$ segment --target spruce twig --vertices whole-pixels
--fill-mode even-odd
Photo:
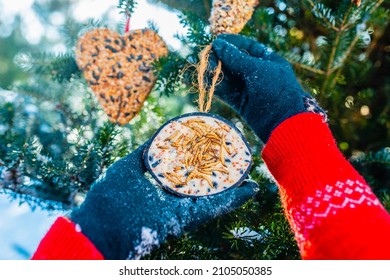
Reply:
[[[34,201],[34,204],[41,204],[44,200],[46,207],[48,203],[52,208],[54,205],[58,205],[54,208],[58,209],[67,210],[71,209],[74,205],[70,198],[65,200],[65,197],[55,195],[51,195],[44,192],[40,192],[36,191],[36,188],[32,188],[24,185],[21,185],[15,188],[8,186],[3,187],[5,193],[9,193],[13,195],[16,194],[23,197],[23,202],[29,201],[30,206],[35,206],[30,203]],[[41,182],[37,182],[35,187],[39,186],[43,187],[45,185]],[[1,181],[0,184],[1,186]]]
[[[342,21],[337,31],[336,37],[332,45],[332,48],[331,52],[325,72],[325,78],[321,88],[321,93],[322,93],[326,92],[328,83],[329,83],[329,79],[331,75],[335,69],[333,67],[334,61],[336,54],[337,49],[338,49],[341,36],[345,30],[343,29],[346,24],[346,22],[348,18],[349,12],[350,14],[352,7],[352,3],[349,8],[346,13],[345,13]]]
[[[122,10],[121,11],[120,13],[126,14],[128,16],[129,16],[133,13],[135,9],[138,4],[137,1],[133,0],[119,0],[117,7],[117,8]]]
[[[330,22],[330,20],[325,16],[321,16],[321,20],[322,18],[327,27],[337,32],[341,31],[340,30],[340,29]],[[308,4],[309,3],[313,10],[316,10],[318,4],[316,4],[311,0],[307,0]]]
[[[289,60],[289,62],[296,66],[298,68],[304,69],[308,71],[316,74],[322,75],[326,74],[324,73],[326,72],[321,69],[316,68],[306,65],[305,64],[294,61]]]
[[[334,66],[334,62],[337,50],[338,50],[340,39],[343,33],[348,31],[352,26],[348,20],[350,14],[354,8],[352,2],[347,11],[344,15],[343,19],[338,29],[336,37],[333,43],[331,52],[325,72],[325,78],[321,88],[321,92],[323,93],[329,89],[329,88],[333,88],[336,82],[334,78],[330,86],[328,86],[330,77],[333,73],[337,70],[336,76],[340,74],[343,67],[345,63],[350,56],[360,38],[361,32],[357,32],[349,46],[344,52],[342,60],[337,66]],[[384,0],[379,0],[370,10],[371,14],[382,4]]]
[[[361,34],[361,32],[358,32],[355,36],[347,50],[345,52],[342,60],[339,67],[335,67],[330,70],[331,73],[335,72],[337,70],[335,77],[338,77],[341,73],[345,65],[345,63],[351,54],[355,46],[358,41]],[[331,89],[334,88],[335,85],[337,81],[337,79],[333,79],[331,84],[329,88]]]

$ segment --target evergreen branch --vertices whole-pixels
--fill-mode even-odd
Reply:
[[[316,74],[322,75],[326,74],[324,73],[326,72],[321,69],[315,68],[298,62],[289,60],[290,64],[291,63],[298,68],[300,68]]]
[[[341,32],[338,32],[334,41],[332,45],[332,48],[330,56],[325,72],[325,78],[321,88],[321,93],[323,93],[326,91],[326,87],[328,83],[329,78],[332,73],[332,67],[334,62],[335,54],[336,56],[336,51],[338,47],[341,34]]]
[[[39,84],[33,83],[29,83],[17,85],[14,85],[12,89],[13,91],[33,98],[41,102],[42,101],[48,101],[56,102],[56,98],[53,96],[47,96],[46,91],[49,85],[50,84],[45,81],[40,81],[40,83]]]
[[[82,26],[81,26],[77,37],[75,39],[74,37],[74,42],[78,42],[77,41],[79,37],[80,36],[91,30],[101,28],[108,28],[107,24],[104,24],[102,21],[94,19],[88,19],[88,22]]]
[[[18,55],[15,59],[15,63],[24,70],[37,75],[50,75],[52,79],[61,83],[61,82],[65,80],[69,80],[73,75],[79,74],[79,70],[74,58],[73,54],[69,53],[61,54],[59,55],[50,53],[46,53],[22,53]]]
[[[370,13],[372,13],[378,9],[380,5],[381,6],[383,4],[384,0],[379,0],[377,1],[376,2],[376,3],[370,11]]]
[[[128,16],[129,16],[133,13],[135,9],[138,4],[137,1],[133,0],[119,0],[117,7],[117,8],[123,10],[119,13],[125,14]]]
[[[9,186],[3,186],[2,188],[5,193],[11,192],[18,195],[25,197],[26,198],[22,201],[27,203],[26,199],[27,197],[31,201],[38,205],[44,201],[47,207],[47,202],[52,208],[56,204],[61,204],[54,208],[59,209],[67,210],[72,208],[75,206],[70,200],[66,199],[61,199],[65,197],[60,196],[47,194],[46,192],[40,192],[36,191],[36,186],[44,186],[43,182],[36,182],[34,189],[30,184],[29,186],[23,185],[18,186],[17,188]],[[3,184],[0,180],[0,186]],[[30,202],[29,205],[33,206]]]
[[[353,8],[351,7],[354,5],[350,4],[348,9],[346,13],[345,13],[339,28],[339,32],[345,31],[347,26],[348,26],[348,21],[347,23],[350,13],[351,13]]]
[[[9,155],[10,159],[8,166],[2,171],[0,179],[3,181],[4,187],[16,193],[33,197],[43,200],[57,201],[63,204],[73,204],[71,194],[73,187],[66,181],[68,177],[66,176],[65,171],[66,165],[55,162],[50,158],[42,154],[43,147],[38,138],[34,136],[23,144],[21,148],[17,150],[16,145]]]
[[[82,28],[82,24],[70,18],[68,18],[65,22],[64,24],[59,30],[64,41],[69,48],[73,48],[76,44],[78,40],[78,36],[80,31]]]
[[[351,3],[347,11],[344,15],[343,19],[338,29],[339,30],[333,43],[331,53],[325,73],[325,78],[321,88],[321,92],[325,92],[329,87],[328,86],[330,76],[337,70],[339,75],[341,73],[342,67],[350,56],[361,36],[362,32],[357,32],[348,47],[344,53],[341,61],[335,65],[334,64],[336,53],[339,47],[341,37],[344,33],[348,31],[351,25],[348,21],[349,16],[353,9],[352,5]],[[370,9],[370,13],[372,13],[382,4],[384,0],[380,0]],[[337,81],[333,80],[330,86],[330,88],[334,87],[336,82]]]
[[[325,74],[325,78],[321,88],[321,92],[323,93],[326,91],[329,79],[334,70],[333,66],[335,57],[336,56],[336,52],[339,46],[340,38],[344,31],[342,31],[344,26],[345,25],[348,18],[348,16],[351,10],[351,4],[348,10],[345,14],[339,28],[338,28],[337,32],[336,37],[332,45],[332,49],[331,52],[326,69]]]
[[[373,189],[376,195],[389,190],[390,182],[390,147],[386,147],[378,151],[370,151],[366,153],[358,153],[357,155],[353,155],[350,159],[351,163],[359,173],[365,178],[368,183]]]
[[[77,65],[74,57],[73,54],[67,53],[65,54],[61,54],[57,56],[56,57],[56,58],[52,60],[50,67],[50,74],[53,80],[58,82],[61,83],[64,81],[69,81],[72,77],[80,75],[81,73]]]
[[[338,49],[338,50],[342,50],[341,54],[337,55],[335,58],[333,67],[330,70],[331,73],[335,72],[338,69],[342,68],[354,49],[359,39],[362,34],[362,32],[357,32],[353,37],[351,41],[350,33],[346,34],[343,34],[346,36],[342,36],[340,42]],[[347,48],[345,47],[348,46]]]
[[[335,21],[335,18],[332,14],[331,16],[331,11],[330,9],[325,7],[322,3],[315,3],[311,0],[307,0],[307,1],[310,5],[315,16],[318,18],[322,19],[327,27],[337,32],[341,31],[340,30],[337,26],[336,28],[334,21]]]
[[[370,5],[370,3],[366,8],[365,12],[367,12],[371,14],[378,8],[379,8],[384,1],[385,0],[377,0],[374,6],[373,4],[371,8]],[[356,22],[356,20],[348,23],[344,26],[342,30],[346,30],[351,28]],[[360,10],[363,8],[358,9]]]
[[[374,33],[373,32],[372,40],[369,46],[367,47],[366,52],[366,57],[370,57],[373,51],[377,49],[378,44],[381,38],[383,38],[384,32],[386,32],[386,28],[389,24],[390,14],[390,9],[386,9],[385,7],[380,7],[376,5],[376,6],[373,7],[372,12],[369,19],[370,25],[377,27]],[[379,1],[382,3],[384,2]],[[377,28],[380,27],[382,28]]]
[[[337,69],[336,77],[340,75],[344,65],[345,65],[345,63],[351,54],[354,48],[360,37],[361,33],[357,33],[352,41],[349,46],[347,50],[345,51],[342,59],[338,65],[341,65],[339,66],[334,67],[329,71],[332,73],[336,71]],[[335,85],[337,81],[337,79],[333,79],[332,83],[329,88],[333,88]]]
[[[357,157],[352,157],[351,160],[352,163],[359,163],[364,165],[371,164],[379,164],[384,166],[388,168],[390,168],[390,146],[376,152],[368,152],[367,154],[363,154]]]
[[[156,32],[157,33],[159,33],[159,28],[156,22],[152,20],[148,20],[147,23],[147,28]]]
[[[383,193],[381,197],[380,195],[380,199],[382,203],[386,210],[390,213],[390,195],[389,191],[387,191]]]
[[[185,43],[191,43],[196,45],[197,46],[204,46],[210,44],[210,43],[212,39],[212,34],[207,30],[208,26],[200,17],[195,14],[188,12],[184,12],[183,14],[179,15],[180,23],[181,23],[183,27],[187,27],[188,28],[186,36],[187,38],[187,42]]]
[[[160,93],[160,94],[164,94],[168,96],[175,93],[178,87],[180,86],[183,79],[183,70],[182,70],[186,63],[185,59],[184,59],[178,54],[174,52],[170,52],[167,57],[161,57],[154,63],[153,67],[158,73],[158,78],[156,82],[156,87]]]
[[[99,166],[100,170],[104,170],[105,168],[113,163],[115,159],[115,154],[113,157],[112,152],[117,150],[119,154],[121,147],[116,147],[118,148],[114,149],[114,144],[115,138],[119,133],[119,131],[116,126],[111,123],[112,122],[108,122],[104,124],[104,126],[99,130],[98,135],[96,141],[101,154],[101,162]],[[123,146],[122,149],[124,149]]]
[[[55,193],[46,190],[51,188],[47,183],[41,180],[24,175],[20,170],[19,166],[8,167],[2,166],[1,170],[0,183],[0,190],[2,190],[6,193],[12,193],[28,197],[38,203],[44,201],[50,201],[50,204],[56,203],[60,203],[62,206],[59,208],[67,209],[71,208],[73,205],[71,197],[59,196]]]

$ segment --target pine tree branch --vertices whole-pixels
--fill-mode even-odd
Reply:
[[[327,26],[329,28],[337,32],[341,31],[340,30],[339,28],[335,26],[325,17],[321,17],[324,21],[324,22]],[[316,7],[315,3],[311,0],[307,0],[307,1],[310,5],[313,10],[317,8]]]
[[[337,34],[332,46],[331,54],[326,68],[325,74],[325,78],[321,88],[321,93],[323,93],[327,90],[330,76],[338,67],[336,68],[333,67],[334,60],[336,55],[336,52],[339,46],[340,39],[342,34],[345,30],[343,29],[344,27],[347,23],[346,22],[351,11],[351,4],[347,12],[346,12],[340,25],[341,26],[337,28]]]
[[[23,185],[17,187],[5,186],[2,187],[5,193],[10,192],[14,193],[15,194],[29,197],[34,199],[34,201],[45,202],[51,204],[60,204],[61,206],[57,208],[60,208],[66,210],[70,209],[76,205],[69,200],[61,200],[60,201],[59,196],[50,196],[43,192],[38,192],[35,190],[27,186]]]
[[[336,83],[336,79],[334,79],[329,87],[327,86],[330,75],[336,71],[337,71],[336,76],[340,75],[341,72],[345,63],[350,56],[356,45],[359,40],[360,36],[363,32],[357,32],[349,46],[347,50],[345,51],[341,62],[338,65],[340,66],[333,66],[335,56],[339,43],[342,33],[348,30],[351,26],[347,21],[348,17],[352,10],[352,6],[350,6],[348,10],[345,14],[343,18],[342,22],[339,28],[340,31],[338,32],[332,48],[332,52],[329,60],[326,72],[326,76],[320,92],[324,92],[328,89],[334,87]],[[382,4],[384,0],[379,0],[376,4],[370,11],[371,14]]]
[[[378,37],[378,32],[375,32],[375,33],[372,40],[370,44],[366,50],[366,57],[370,57],[372,52],[375,50],[376,50],[379,39],[381,39],[383,35],[383,30]]]
[[[347,50],[345,52],[342,60],[340,63],[341,66],[330,69],[331,74],[332,73],[337,70],[336,77],[340,75],[342,70],[344,67],[345,63],[351,54],[355,46],[358,41],[361,34],[361,32],[360,32],[355,35],[355,36]],[[333,88],[335,85],[337,81],[337,79],[333,79],[333,80],[329,88]]]
[[[379,8],[384,1],[385,0],[380,0],[378,1],[377,1],[375,5],[374,5],[370,11],[370,15],[371,14],[378,8]],[[342,31],[345,30],[349,29],[353,24],[354,23],[347,23],[342,29]]]
[[[345,52],[342,60],[340,64],[343,65],[345,65],[344,64],[351,54],[355,46],[359,40],[360,36],[362,33],[363,32],[358,32],[355,36],[347,50]],[[332,72],[336,70],[335,69],[331,69]]]
[[[323,93],[326,91],[329,78],[332,73],[332,65],[333,65],[336,52],[337,48],[338,47],[341,35],[341,32],[338,32],[334,41],[332,45],[331,55],[330,56],[327,67],[325,71],[325,78],[321,88],[321,91],[319,92]]]
[[[15,60],[16,64],[24,70],[34,74],[43,76],[47,75],[51,77],[54,81],[58,81],[60,83],[63,81],[70,80],[72,77],[80,74],[80,71],[77,66],[73,53],[66,53],[58,54],[42,52],[43,53],[21,53],[16,56]]]
[[[117,8],[122,10],[121,11],[120,13],[126,14],[127,16],[131,16],[129,15],[133,14],[134,10],[138,4],[137,1],[131,0],[119,0],[118,3]]]
[[[318,69],[301,63],[294,61],[288,61],[298,68],[300,68],[316,74],[322,75],[326,74],[324,73],[326,72],[321,69]]]
[[[71,195],[65,192],[64,195],[58,195],[58,186],[49,180],[42,179],[44,171],[40,174],[33,171],[28,161],[37,162],[36,153],[40,153],[38,146],[34,145],[34,142],[26,142],[13,161],[7,166],[3,163],[0,169],[0,190],[8,191],[18,195],[29,197],[24,201],[30,201],[30,206],[34,201],[33,205],[40,205],[46,201],[49,205],[60,203],[62,209],[69,208],[75,205]],[[38,169],[43,170],[44,166],[40,165]],[[51,173],[46,170],[46,174]]]
[[[379,9],[379,5],[380,7],[384,1],[385,0],[378,0],[374,7],[371,9],[370,13],[373,13],[378,7]]]
[[[380,38],[382,38],[383,34],[383,30],[381,33],[382,34],[378,34],[377,30],[374,34],[373,39],[368,47],[366,51],[366,56],[368,57],[371,55],[372,51],[376,49],[377,44]],[[373,8],[371,9],[370,14],[373,14],[379,7],[384,1],[385,0],[379,0]],[[386,29],[386,27],[383,28]]]

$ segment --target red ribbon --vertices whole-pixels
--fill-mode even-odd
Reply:
[[[130,16],[128,13],[127,15],[126,18],[127,16],[125,28],[125,33],[128,33],[130,29]]]

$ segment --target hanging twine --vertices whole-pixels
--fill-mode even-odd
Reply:
[[[128,33],[130,30],[130,22],[131,16],[129,12],[127,10],[126,12],[126,20],[125,29],[125,33]]]
[[[207,112],[210,110],[213,96],[214,95],[215,87],[217,84],[219,76],[221,72],[221,61],[218,61],[218,64],[215,70],[209,90],[207,91],[207,85],[204,80],[204,76],[207,70],[209,55],[211,49],[211,45],[209,45],[204,48],[200,54],[200,61],[198,67],[198,79],[199,95],[198,106],[200,112]]]

